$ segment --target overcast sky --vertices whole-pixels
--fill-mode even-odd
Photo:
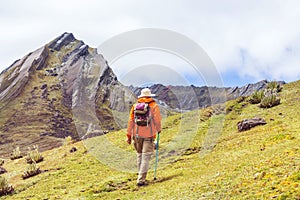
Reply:
[[[263,79],[274,80],[294,81],[300,79],[300,1],[279,0],[225,0],[213,1],[183,0],[179,1],[173,0],[109,0],[105,1],[99,0],[74,1],[68,0],[8,0],[10,1],[0,0],[1,4],[0,11],[0,67],[1,71],[9,66],[16,60],[35,50],[65,32],[72,32],[76,38],[82,40],[91,47],[96,47],[113,36],[129,31],[142,28],[155,28],[171,30],[186,36],[201,46],[213,62],[226,86],[242,85],[251,82],[255,82]],[[140,54],[137,59],[141,62],[131,64],[137,67],[153,64],[163,65],[165,70],[169,64],[173,66],[172,71],[176,74],[184,74],[190,84],[202,84],[184,71],[184,65],[179,61],[174,64],[177,58],[161,55],[149,53],[163,58],[151,63],[142,59]],[[124,58],[124,62],[120,61],[113,64],[125,67],[130,64],[130,59]],[[122,80],[122,70],[118,70],[116,66],[112,66],[118,77]],[[130,58],[135,59],[134,53]]]

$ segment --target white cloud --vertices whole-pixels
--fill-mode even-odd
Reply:
[[[75,37],[82,40],[91,46],[96,47],[104,41],[115,35],[134,29],[149,27],[169,29],[185,35],[198,43],[210,56],[221,73],[225,73],[229,71],[234,71],[242,77],[251,77],[254,81],[264,78],[275,79],[282,79],[288,81],[299,79],[300,69],[299,51],[300,37],[300,28],[297,23],[300,18],[300,2],[296,0],[279,1],[281,0],[243,1],[236,0],[204,1],[179,0],[175,1],[170,0],[164,1],[154,0],[150,1],[130,0],[125,1],[119,0],[108,1],[86,0],[82,2],[68,0],[62,1],[56,0],[46,1],[30,0],[24,1],[18,0],[2,1],[0,11],[0,24],[1,28],[0,37],[1,48],[0,53],[0,61],[1,71],[15,60],[22,57],[27,53],[36,49],[66,31],[74,33]],[[183,67],[179,65],[171,64],[180,74]],[[245,52],[243,61],[241,52]]]

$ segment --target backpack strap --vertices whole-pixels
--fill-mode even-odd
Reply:
[[[134,125],[136,126],[136,133],[135,137],[138,138],[138,125]]]
[[[149,109],[149,113],[150,117],[149,115],[150,119],[150,131],[151,139],[153,135],[152,134],[152,129],[153,131],[152,126],[152,122],[153,116],[151,114],[151,110],[150,103],[156,102],[153,100],[148,103]]]

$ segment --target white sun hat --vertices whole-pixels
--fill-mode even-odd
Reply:
[[[145,88],[141,90],[141,95],[137,97],[139,98],[144,97],[153,97],[157,95],[153,94],[152,94],[150,89],[149,88]]]

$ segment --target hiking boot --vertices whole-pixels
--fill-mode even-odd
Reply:
[[[145,182],[139,182],[141,183],[137,183],[138,188],[139,187],[145,186],[149,185]]]

